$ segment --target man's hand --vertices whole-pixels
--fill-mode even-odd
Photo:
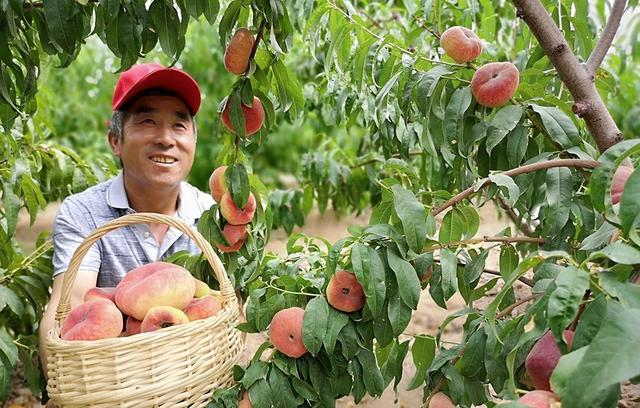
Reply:
[[[58,408],[58,407],[52,400],[48,400],[48,401],[45,406],[45,408]]]

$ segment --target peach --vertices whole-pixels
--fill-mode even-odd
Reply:
[[[551,391],[550,383],[549,381],[552,373],[558,363],[561,356],[561,352],[557,345],[552,332],[548,331],[533,346],[526,358],[525,362],[525,366],[527,373],[531,379],[533,384],[536,389],[541,390]],[[565,330],[563,336],[565,343],[571,348],[574,333],[573,331]]]
[[[246,224],[242,225],[238,225],[226,224],[223,229],[222,233],[225,238],[229,243],[231,245],[227,246],[220,243],[215,243],[216,247],[222,252],[237,252],[242,246],[246,240],[248,235]]]
[[[329,282],[326,291],[328,303],[336,309],[345,312],[353,312],[362,309],[365,303],[365,297],[363,289],[361,285],[358,281],[355,275],[346,271],[342,270],[335,273]]]
[[[458,63],[466,63],[475,60],[482,52],[483,46],[481,41],[475,32],[465,27],[458,26],[454,26],[447,29],[441,36],[440,43],[446,54]]]
[[[251,402],[249,396],[249,394],[246,390],[243,394],[242,398],[238,403],[237,407],[240,408],[252,408],[253,406]]]
[[[123,327],[123,317],[121,313],[113,302],[107,299],[96,299],[83,303],[72,310],[62,323],[60,333],[62,340],[94,340],[118,337],[122,331]]]
[[[205,319],[218,313],[221,309],[221,303],[217,296],[210,295],[204,296],[206,297],[192,299],[188,306],[184,310],[184,312],[190,321]]]
[[[449,397],[445,393],[439,392],[432,396],[429,402],[428,408],[455,408],[455,406]]]
[[[553,393],[548,391],[540,390],[535,390],[527,393],[517,400],[518,402],[524,405],[528,406],[532,408],[551,408],[553,402],[560,402],[559,398]]]
[[[155,306],[150,308],[143,320],[140,327],[140,332],[142,333],[154,331],[164,328],[188,323],[189,319],[183,311],[174,307],[168,306]]]
[[[289,357],[298,358],[305,354],[308,351],[303,342],[302,335],[302,326],[304,313],[304,309],[297,307],[291,307],[279,311],[274,315],[269,326],[268,335],[270,340],[278,351]]]
[[[194,298],[201,298],[206,296],[210,294],[211,292],[211,288],[204,282],[198,279],[194,278],[196,289],[194,294]]]
[[[264,123],[265,115],[264,109],[259,98],[255,97],[251,106],[241,104],[242,113],[244,118],[245,126],[245,136],[250,136],[259,131]],[[230,114],[230,103],[227,103],[222,113],[222,121],[226,128],[233,133],[236,134],[236,133],[231,123]]]
[[[101,299],[102,298],[107,299],[115,303],[115,293],[116,287],[106,287],[102,288],[98,287],[94,287],[87,290],[84,296],[84,302],[91,300]]]
[[[483,106],[492,108],[501,106],[507,103],[514,95],[519,85],[519,72],[516,66],[509,62],[495,62],[484,65],[474,73],[471,83],[471,87],[472,93],[478,103]]]
[[[626,165],[622,165],[616,169],[612,181],[611,190],[611,194],[612,202],[614,205],[619,203],[625,186],[628,179],[633,172],[634,168]]]
[[[252,50],[255,41],[252,33],[246,28],[238,28],[232,37],[225,51],[224,58],[224,65],[228,72],[237,75],[242,75],[247,71]]]
[[[194,296],[196,287],[195,280],[187,270],[180,266],[163,262],[154,262],[135,268],[128,272],[117,286],[115,296],[116,304],[122,312],[139,320],[143,320],[149,309],[155,306],[172,306],[178,309],[184,309]]]
[[[225,173],[228,166],[220,166],[213,171],[210,177],[209,181],[209,185],[211,194],[216,202],[219,203],[223,195],[228,192],[228,188],[227,183],[225,177]]]
[[[126,320],[125,327],[125,335],[130,336],[130,335],[139,334],[141,331],[141,327],[142,321],[138,320],[131,316],[128,316]]]
[[[220,204],[220,210],[222,215],[229,224],[236,225],[242,225],[251,222],[256,209],[256,202],[254,194],[249,192],[249,196],[244,208],[240,209],[237,207],[230,193],[225,193],[222,197]]]

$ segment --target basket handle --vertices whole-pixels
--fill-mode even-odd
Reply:
[[[70,305],[71,289],[83,259],[93,244],[98,241],[101,237],[111,231],[127,225],[141,223],[160,223],[175,227],[187,235],[199,246],[212,268],[220,286],[221,301],[223,305],[235,299],[235,292],[233,288],[222,263],[207,240],[197,231],[191,228],[178,218],[166,215],[154,213],[135,213],[123,216],[108,222],[96,229],[86,237],[73,254],[63,280],[61,297],[56,312],[56,319],[59,323],[66,318],[70,311]]]

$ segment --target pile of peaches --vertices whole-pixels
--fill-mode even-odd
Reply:
[[[84,302],[71,310],[69,314],[62,322],[60,335],[62,340],[95,340],[135,335],[141,333],[150,332],[214,316],[222,309],[219,297],[214,295],[206,283],[194,278],[184,267],[164,262],[154,262],[132,269],[115,288],[90,288],[84,296]]]

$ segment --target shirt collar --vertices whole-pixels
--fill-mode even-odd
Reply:
[[[181,182],[180,189],[180,194],[178,198],[178,208],[176,215],[181,219],[191,224],[200,217],[201,212],[197,204],[197,197],[191,187],[185,182]],[[124,184],[124,177],[122,169],[113,180],[108,189],[107,196],[107,204],[114,208],[133,211],[130,207]],[[187,197],[187,199],[182,198]]]

